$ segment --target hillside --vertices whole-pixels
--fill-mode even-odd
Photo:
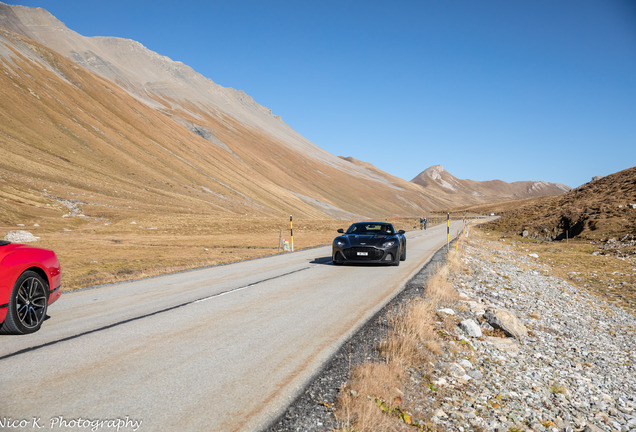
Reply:
[[[462,180],[458,179],[449,173],[440,165],[430,167],[411,180],[414,183],[423,186],[427,191],[432,192],[439,196],[446,196],[458,206],[481,203],[541,196],[556,195],[569,191],[571,188],[565,185],[538,181],[519,181],[510,183],[499,180],[484,181]]]
[[[606,241],[611,238],[621,239],[627,237],[636,240],[636,166],[595,180],[562,195],[521,201],[508,208],[500,207],[501,218],[489,225],[496,230],[520,235],[525,231],[525,236],[543,240],[557,240],[576,237],[581,239]],[[472,208],[473,211],[489,208],[494,210],[494,206],[485,206],[481,208]]]
[[[1,104],[3,158],[0,163],[8,189],[15,189],[11,196],[33,196],[41,204],[51,203],[51,186],[56,185],[55,196],[61,199],[80,199],[86,216],[115,215],[111,208],[143,210],[158,214],[165,211],[268,215],[299,214],[317,218],[353,218],[397,214],[420,214],[429,209],[422,190],[409,182],[356,166],[326,152],[300,136],[278,118],[240,91],[222,88],[184,65],[153,53],[135,42],[113,38],[85,38],[69,30],[44,10],[0,5],[0,23],[45,42],[47,47],[5,28],[0,32]],[[7,204],[16,210],[17,204],[10,199]],[[105,72],[106,80],[94,72]],[[57,53],[64,50],[68,58]]]
[[[63,157],[82,168],[82,177],[95,177],[98,184],[105,184],[103,176],[92,171],[99,165],[107,168],[113,187],[126,190],[126,185],[118,185],[118,179],[126,179],[127,185],[134,184],[133,203],[164,203],[176,209],[173,203],[148,196],[145,191],[175,197],[180,203],[183,197],[196,211],[259,215],[295,213],[316,217],[354,218],[393,215],[422,215],[434,209],[505,199],[511,194],[507,190],[474,183],[469,194],[437,187],[436,183],[424,184],[423,188],[351,158],[339,158],[323,150],[294,131],[280,118],[241,91],[220,86],[183,64],[151,51],[135,41],[110,37],[85,37],[71,30],[44,9],[0,4],[0,25],[6,28],[0,50],[5,76],[13,82],[2,90],[8,93],[2,108],[4,117],[20,124],[23,131],[7,131],[23,148],[13,148],[23,154],[34,152],[35,158],[41,158],[42,142],[50,143],[43,160],[53,153],[73,153],[73,158]],[[80,74],[87,87],[76,87],[66,77]],[[38,119],[31,114],[42,109],[54,114]],[[62,165],[58,171],[62,179],[66,173],[75,178],[73,171]],[[78,152],[75,148],[78,140],[92,151]],[[115,134],[119,152],[110,152]],[[139,158],[128,156],[136,153],[130,146],[147,156]],[[551,187],[545,193],[561,193],[562,189]],[[15,74],[15,67],[28,71],[27,75]],[[37,99],[48,92],[52,100]],[[180,174],[166,180],[166,174],[175,172]],[[67,199],[78,190],[61,194]],[[40,89],[43,79],[49,80],[49,85]],[[60,120],[53,124],[45,124],[56,116]],[[24,109],[15,110],[19,100]],[[70,140],[59,139],[71,133]],[[104,156],[96,164],[97,154]]]

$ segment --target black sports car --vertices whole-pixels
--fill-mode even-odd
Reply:
[[[333,264],[338,265],[346,263],[383,263],[397,266],[406,259],[406,239],[403,230],[396,231],[391,223],[381,222],[358,222],[351,225],[345,233],[342,228],[337,231],[342,234],[335,238],[332,245],[332,256]]]

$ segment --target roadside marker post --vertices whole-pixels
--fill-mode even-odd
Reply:
[[[450,213],[447,213],[447,251],[449,250],[450,232]]]
[[[294,249],[293,230],[292,216],[291,214],[290,217],[290,227],[291,245],[291,250],[293,253]]]

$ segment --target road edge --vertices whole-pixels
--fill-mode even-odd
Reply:
[[[305,432],[321,432],[337,429],[337,423],[331,411],[341,387],[349,378],[349,373],[354,366],[378,358],[375,348],[387,333],[387,314],[407,302],[424,294],[424,286],[429,277],[433,275],[438,266],[445,262],[448,251],[445,243],[422,266],[384,306],[374,314],[338,348],[336,352],[312,377],[304,388],[299,390],[298,394],[286,409],[260,430],[262,432],[295,432],[301,430]]]

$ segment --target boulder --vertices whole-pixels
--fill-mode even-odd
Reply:
[[[502,330],[507,336],[516,338],[517,339],[527,336],[528,332],[526,328],[514,314],[507,310],[489,307],[484,314],[484,317],[493,328]]]
[[[15,231],[9,231],[4,238],[4,240],[14,243],[24,243],[35,242],[39,240],[39,237],[34,236],[33,234],[27,231],[23,230],[17,230]]]

